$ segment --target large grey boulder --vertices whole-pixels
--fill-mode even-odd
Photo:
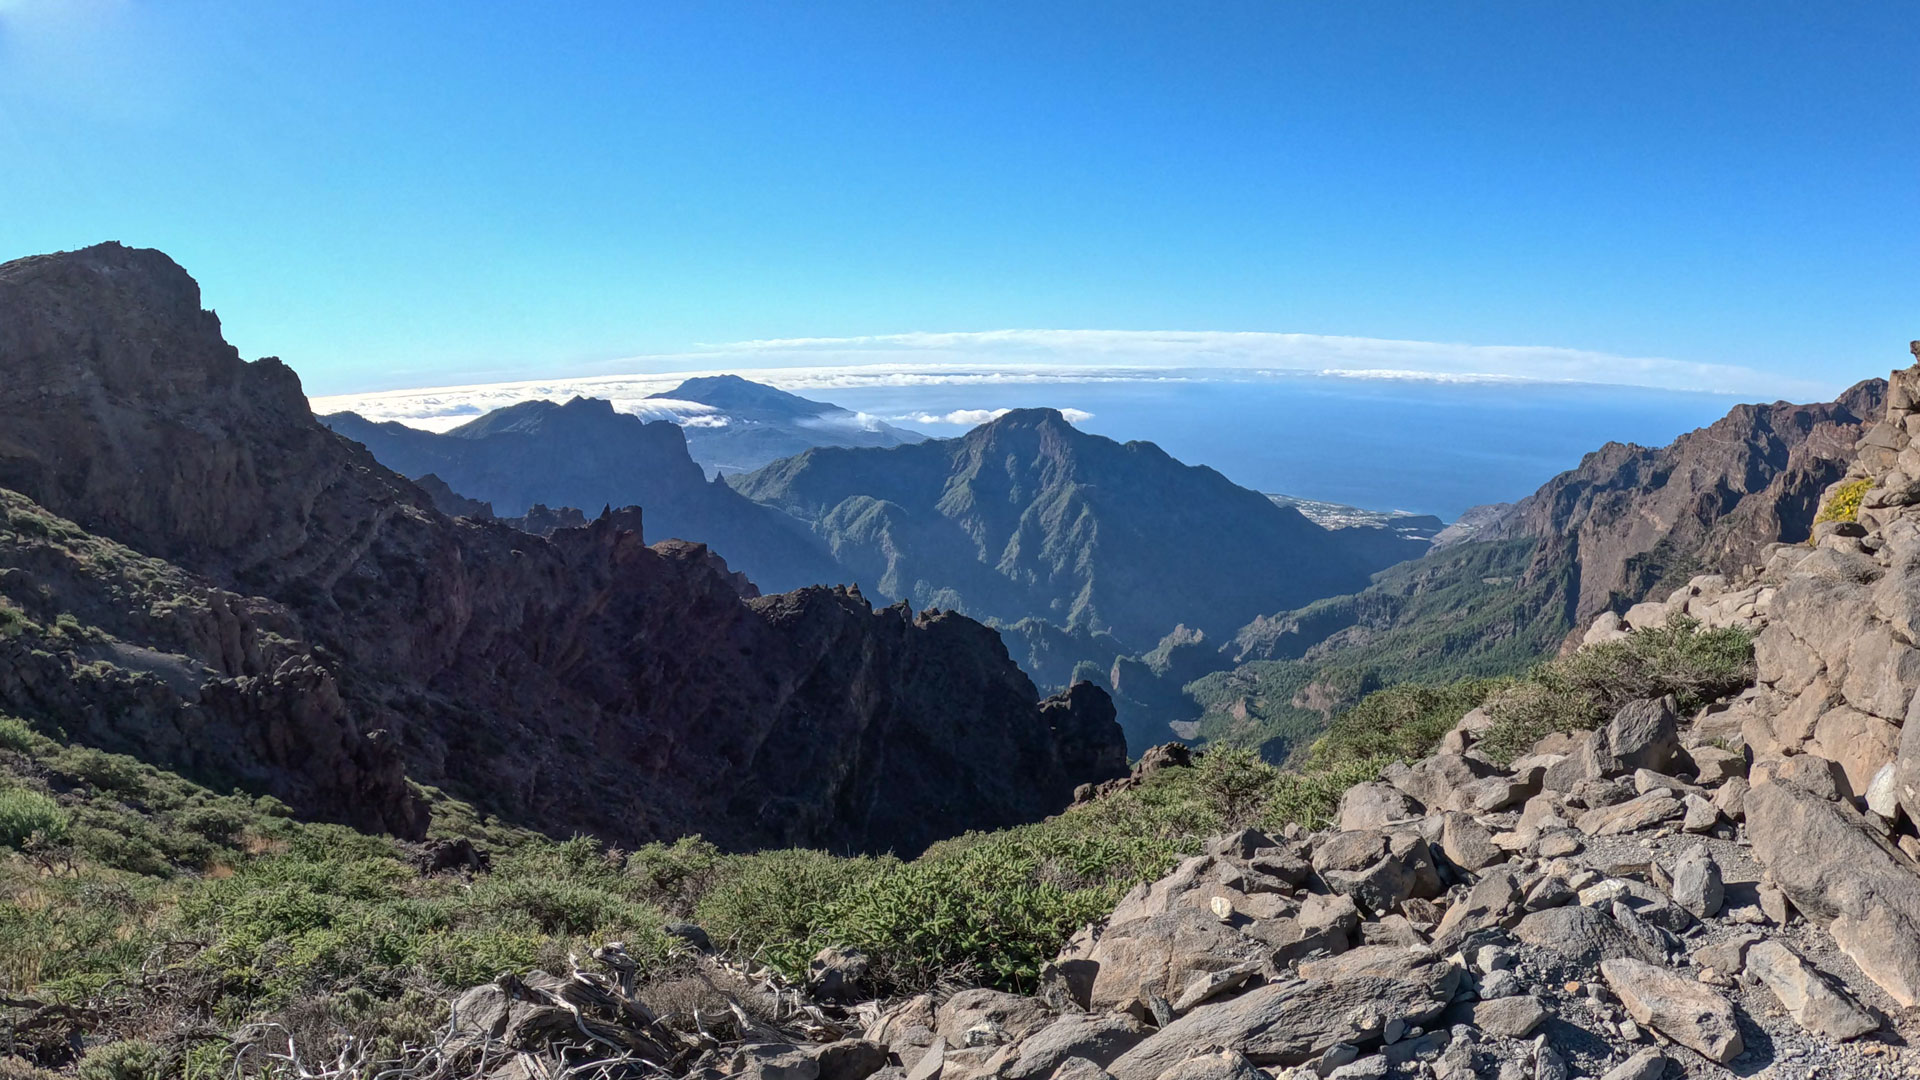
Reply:
[[[1404,1025],[1425,1023],[1443,1009],[1454,988],[1448,980],[1408,979],[1363,975],[1334,981],[1288,979],[1261,987],[1228,1001],[1204,1007],[1167,1025],[1112,1063],[1108,1071],[1118,1080],[1154,1080],[1202,1047],[1239,1052],[1258,1066],[1297,1065],[1316,1059],[1339,1043],[1361,1045],[1378,1041],[1389,1022]]]
[[[1776,781],[1753,788],[1746,797],[1747,823],[1754,856],[1766,866],[1773,881],[1799,911],[1828,930],[1837,944],[1857,966],[1904,1007],[1920,1006],[1920,869],[1876,834],[1863,816],[1844,803],[1826,800],[1794,784]]]
[[[1380,829],[1389,824],[1421,816],[1426,810],[1420,803],[1393,785],[1378,780],[1354,785],[1341,798],[1336,827],[1343,832]]]
[[[1601,975],[1637,1023],[1654,1029],[1714,1062],[1726,1063],[1745,1049],[1733,1008],[1723,996],[1702,984],[1668,968],[1632,959],[1621,958],[1601,961]]]
[[[1631,702],[1617,711],[1606,727],[1607,746],[1623,773],[1645,768],[1659,773],[1671,773],[1683,758],[1678,731],[1677,702],[1671,694],[1661,698]]]
[[[1675,903],[1697,918],[1708,918],[1718,914],[1724,900],[1724,883],[1721,868],[1705,845],[1698,845],[1683,853],[1675,862],[1672,874],[1672,895]]]
[[[1525,915],[1513,929],[1513,936],[1522,942],[1584,964],[1589,964],[1605,959],[1628,958],[1657,961],[1662,957],[1644,941],[1627,931],[1606,914],[1588,907],[1575,905],[1548,908]]]
[[[1814,1034],[1837,1040],[1849,1040],[1876,1030],[1880,1023],[1858,1004],[1828,984],[1803,958],[1781,942],[1769,940],[1754,944],[1746,952],[1746,969],[1760,978],[1801,1027]]]
[[[1684,817],[1686,807],[1673,790],[1656,788],[1619,804],[1593,808],[1579,815],[1575,822],[1576,827],[1588,836],[1612,836],[1640,830]]]
[[[1038,1000],[984,988],[973,988],[957,992],[937,1008],[935,1033],[944,1038],[949,1045],[960,1047],[1018,1042],[1048,1024],[1053,1018],[1049,1010]]]
[[[1383,772],[1383,779],[1423,805],[1429,811],[1474,809],[1467,802],[1467,791],[1473,782],[1493,774],[1493,766],[1477,758],[1445,753],[1428,756],[1410,766],[1397,763]]]
[[[1016,1058],[1001,1071],[1006,1080],[1044,1080],[1068,1059],[1081,1059],[1104,1068],[1144,1039],[1146,1034],[1138,1021],[1127,1014],[1072,1014],[1054,1021],[1020,1043]]]
[[[1195,977],[1267,957],[1273,946],[1243,933],[1212,915],[1189,907],[1178,907],[1171,911],[1109,927],[1080,958],[1095,968],[1082,1005],[1096,1011],[1128,1011],[1142,1017],[1148,1015],[1150,995],[1169,1000],[1179,996]]]
[[[1267,1075],[1241,1054],[1231,1050],[1198,1054],[1176,1065],[1161,1074],[1159,1080],[1269,1080]]]

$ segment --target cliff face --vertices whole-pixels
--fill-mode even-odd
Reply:
[[[1853,444],[1884,410],[1886,381],[1877,379],[1859,383],[1832,403],[1739,405],[1720,420],[1657,449],[1610,443],[1517,504],[1473,539],[1480,540],[1535,538],[1543,542],[1528,576],[1534,580],[1572,567],[1579,581],[1569,616],[1580,626],[1604,609],[1620,610],[1654,592],[1674,587],[1698,573],[1733,573],[1755,562],[1766,544],[1806,540],[1822,489],[1843,475],[1854,457]]]
[[[1144,649],[1181,624],[1218,637],[1265,611],[1352,589],[1365,582],[1366,567],[1325,529],[1206,468],[1184,465],[1149,442],[1121,443],[1078,431],[1055,410],[1031,409],[1012,412],[961,437],[887,449],[816,449],[731,481],[744,493],[811,523],[857,580],[889,596],[1015,621],[1033,616],[1075,630],[1108,630],[1132,648]],[[1206,558],[1185,556],[1204,537]]]
[[[537,537],[498,524],[443,517],[424,492],[313,420],[294,374],[276,360],[241,362],[188,276],[161,253],[107,245],[0,265],[0,486],[20,493],[22,505],[171,564],[187,607],[253,607],[269,614],[236,638],[273,647],[227,649],[146,629],[132,597],[104,589],[98,623],[120,645],[180,657],[175,678],[141,683],[156,705],[141,715],[104,710],[94,720],[124,747],[179,761],[203,740],[157,734],[155,714],[205,712],[223,684],[261,679],[232,725],[277,723],[312,742],[316,710],[340,759],[366,763],[351,776],[287,748],[272,770],[238,750],[216,765],[259,780],[304,811],[417,836],[425,819],[399,775],[447,787],[514,821],[553,831],[586,830],[623,844],[698,831],[725,845],[801,844],[910,851],[950,833],[1034,818],[1066,805],[1075,785],[1123,770],[1122,740],[1103,695],[1082,692],[1042,705],[992,632],[963,618],[873,609],[853,591],[817,588],[762,599],[701,544],[644,544],[636,512]],[[56,709],[23,693],[15,705],[44,718]],[[76,561],[70,595],[85,592],[92,570]]]

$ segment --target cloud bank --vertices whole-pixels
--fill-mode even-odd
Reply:
[[[576,394],[611,399],[617,408],[651,419],[700,424],[725,423],[713,410],[697,403],[647,399],[692,376],[731,373],[793,392],[831,398],[831,390],[849,388],[976,387],[1117,382],[1251,381],[1311,377],[1365,380],[1414,380],[1460,384],[1584,383],[1738,395],[1750,399],[1826,400],[1835,388],[1735,365],[1631,357],[1549,346],[1492,346],[1303,334],[1203,331],[1003,330],[959,333],[915,333],[856,337],[767,339],[700,346],[688,352],[630,357],[600,365],[608,374],[552,379],[324,396],[312,400],[316,412],[351,410],[377,420],[394,420],[432,430],[446,430],[493,408],[537,398],[563,400]],[[895,421],[939,425],[969,425],[991,419],[990,409],[963,409],[891,417]]]

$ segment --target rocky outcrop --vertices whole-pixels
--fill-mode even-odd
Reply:
[[[97,675],[122,700],[148,703],[81,710],[87,731],[147,758],[258,782],[306,812],[417,836],[425,819],[400,776],[447,789],[510,821],[556,832],[587,831],[622,844],[699,832],[728,847],[793,845],[912,852],[952,832],[1029,821],[1068,804],[1075,786],[1125,773],[1121,736],[1098,689],[1077,689],[1043,705],[991,630],[960,616],[872,608],[855,590],[816,588],[762,598],[702,544],[644,543],[638,512],[617,512],[542,539],[497,523],[444,517],[420,489],[312,419],[294,374],[274,359],[245,363],[223,340],[192,279],[160,253],[105,245],[0,265],[0,487],[20,493],[21,516],[46,519],[20,547],[63,574],[7,583],[11,603],[47,605],[38,658],[0,682],[0,704],[73,726],[57,687]],[[183,616],[114,585],[99,560],[74,556],[75,544],[98,538],[167,565]],[[100,640],[77,643],[51,631],[60,611],[89,617]],[[224,723],[249,735],[217,751]]]

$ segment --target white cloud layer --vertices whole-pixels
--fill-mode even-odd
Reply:
[[[1824,400],[1836,388],[1740,366],[1633,357],[1546,346],[1490,346],[1321,335],[1214,331],[1004,330],[960,333],[917,333],[858,337],[773,339],[704,346],[686,353],[630,357],[600,366],[620,374],[325,396],[313,400],[316,412],[352,410],[377,420],[394,420],[433,430],[446,430],[490,409],[535,398],[600,397],[642,417],[711,424],[723,421],[696,403],[646,399],[696,375],[731,373],[798,393],[830,398],[832,390],[845,388],[1128,382],[1249,381],[1307,376],[1462,383],[1588,383],[1735,394],[1751,399]],[[984,409],[897,417],[919,423],[966,424]]]

